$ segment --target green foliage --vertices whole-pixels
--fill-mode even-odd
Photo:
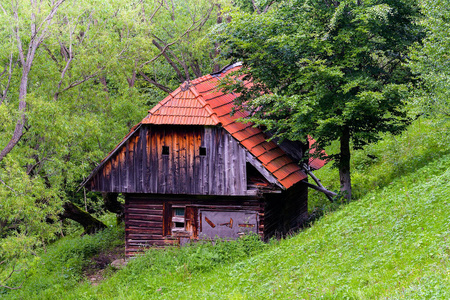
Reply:
[[[102,288],[84,295],[96,295],[99,299],[112,297],[131,299],[144,295],[156,298],[206,298],[225,299],[234,298],[245,299],[254,298],[263,299],[318,298],[322,297],[334,299],[353,298],[420,298],[435,294],[440,298],[448,298],[450,294],[447,282],[450,268],[450,254],[448,250],[449,226],[448,194],[450,190],[447,183],[450,178],[450,157],[447,155],[404,177],[396,178],[387,188],[378,190],[336,212],[328,214],[311,228],[289,239],[274,245],[260,254],[234,264],[226,265],[212,272],[187,275],[185,271],[171,272],[159,277],[153,277],[151,286],[146,286],[147,280],[137,275],[141,282],[131,288],[124,284],[113,294],[105,291],[116,287],[116,282],[105,282]]]
[[[108,285],[106,290],[100,285],[98,292],[108,298],[116,297],[118,293],[122,294],[121,288],[127,285],[130,289],[131,297],[145,296],[150,297],[164,292],[165,284],[169,286],[170,282],[158,282],[166,277],[170,280],[175,276],[180,279],[188,280],[193,274],[211,271],[222,265],[242,260],[263,250],[267,246],[255,235],[249,235],[235,241],[202,242],[179,248],[151,249],[144,255],[131,260],[125,269],[120,271],[110,279],[112,284],[116,286],[116,291]],[[10,299],[21,299],[25,296],[29,299],[51,299],[57,295],[71,299],[79,299],[84,297],[82,292],[76,296],[65,292],[69,289],[73,289],[79,284],[82,291],[91,287],[88,283],[82,283],[83,270],[89,265],[90,258],[101,251],[123,242],[123,231],[113,228],[92,236],[85,236],[81,238],[65,238],[49,247],[47,253],[29,263],[27,274],[13,278],[16,283],[26,276],[30,277],[25,282],[23,288],[17,291],[0,290]],[[146,286],[145,291],[139,291],[135,295],[131,291],[141,285]]]
[[[238,299],[256,298],[260,299],[313,298],[323,297],[332,299],[353,298],[392,298],[421,299],[433,296],[445,299],[450,295],[448,285],[450,265],[449,237],[449,221],[450,166],[448,124],[435,124],[429,119],[419,119],[401,136],[393,137],[387,134],[383,140],[354,153],[354,164],[357,200],[334,211],[326,211],[324,216],[302,232],[285,240],[265,245],[255,236],[248,236],[235,242],[199,243],[179,248],[151,249],[144,255],[133,259],[126,268],[106,279],[98,286],[92,286],[81,277],[82,266],[89,265],[89,258],[101,248],[106,248],[123,240],[122,234],[111,232],[90,237],[63,239],[48,247],[47,254],[28,262],[28,274],[33,274],[20,291],[3,291],[8,299],[50,299],[56,295],[64,299],[109,299],[166,298],[189,299],[195,298]],[[324,167],[322,174],[326,173],[335,170]],[[23,274],[13,280],[19,281]]]
[[[137,3],[132,1],[66,0],[54,15],[42,42],[36,52],[27,85],[25,132],[20,141],[0,164],[0,195],[4,208],[0,213],[0,258],[11,257],[40,246],[56,238],[55,233],[61,232],[61,224],[57,219],[63,201],[71,201],[93,213],[102,213],[97,194],[89,193],[85,199],[79,185],[102,158],[125,136],[129,129],[144,117],[148,108],[166,94],[141,78],[140,72],[171,90],[178,86],[181,80],[169,62],[153,42],[157,41],[163,46],[168,45],[164,53],[177,64],[184,63],[185,68],[178,67],[186,78],[194,78],[196,73],[209,73],[217,62],[209,59],[215,45],[206,37],[209,28],[215,24],[218,6],[215,1],[146,1]],[[14,2],[2,3],[0,11],[0,110],[0,150],[4,148],[10,139],[20,115],[17,109],[19,101],[19,87],[22,74],[21,65],[17,63],[21,46],[27,56],[28,43],[32,40],[33,23],[40,24],[50,12],[51,6],[45,2],[19,1],[16,6]]]
[[[450,117],[449,85],[450,77],[450,64],[448,58],[450,47],[449,39],[450,35],[449,21],[450,15],[449,1],[425,0],[420,2],[423,15],[422,23],[427,31],[427,37],[420,44],[416,44],[411,55],[411,60],[409,64],[412,69],[423,82],[422,89],[413,90],[414,97],[411,102],[411,108],[415,113],[428,115],[441,116],[448,118]]]
[[[208,243],[191,245],[182,248],[152,249],[146,255],[133,259],[127,267],[95,287],[87,283],[69,286],[63,290],[58,284],[50,297],[35,286],[37,293],[29,294],[27,298],[45,299],[57,296],[64,299],[135,299],[140,298],[163,299],[173,298],[180,299],[250,299],[325,298],[334,299],[353,298],[364,299],[383,298],[406,299],[420,299],[432,297],[446,300],[450,295],[449,285],[450,255],[448,241],[450,237],[449,222],[450,155],[442,156],[421,167],[417,163],[415,170],[393,179],[388,185],[368,193],[362,198],[342,207],[337,211],[329,212],[311,227],[288,239],[265,245],[253,236],[234,242],[219,242],[214,246]],[[67,258],[77,255],[75,250],[65,250],[72,253]],[[11,291],[8,296],[14,298],[17,291]],[[367,172],[378,172],[369,168]],[[67,288],[76,288],[69,292]]]
[[[233,16],[233,21],[226,28],[221,38],[228,48],[223,53],[228,57],[243,61],[244,67],[240,72],[253,80],[254,84],[247,87],[240,81],[230,80],[228,89],[241,93],[238,101],[251,115],[250,121],[265,127],[279,137],[297,141],[305,141],[308,134],[318,141],[316,145],[320,150],[338,139],[341,144],[340,151],[331,156],[339,168],[344,191],[349,199],[351,192],[349,177],[350,161],[349,145],[356,149],[380,139],[382,133],[388,132],[396,134],[402,131],[410,121],[404,107],[404,102],[408,95],[408,85],[415,85],[415,79],[405,62],[411,45],[423,38],[422,28],[415,22],[419,16],[419,4],[415,1],[381,1],[377,0],[361,1],[309,1],[285,1],[265,14],[252,14],[238,11]]]
[[[16,291],[0,288],[0,294],[9,299],[30,299],[34,294],[36,299],[52,299],[57,292],[62,294],[68,289],[74,288],[83,278],[83,271],[88,268],[92,257],[103,251],[119,246],[123,245],[124,239],[124,228],[112,227],[94,235],[86,235],[82,237],[77,236],[67,237],[60,240],[50,245],[47,251],[36,257],[30,256],[18,261],[16,268],[22,271],[13,274],[12,278],[7,282],[9,286],[18,286],[23,282],[22,288]],[[0,270],[0,274],[6,274],[10,270],[11,264],[3,268],[3,273]]]

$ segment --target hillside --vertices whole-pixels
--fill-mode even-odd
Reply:
[[[146,255],[132,260],[125,269],[117,271],[109,266],[103,273],[104,280],[97,286],[85,276],[91,257],[97,257],[102,250],[117,247],[122,238],[120,230],[111,230],[95,236],[65,238],[50,247],[45,255],[28,261],[28,278],[22,289],[15,291],[0,291],[6,299],[139,299],[314,299],[318,298],[335,299],[411,298],[424,299],[448,299],[450,295],[450,183],[450,156],[447,143],[438,133],[441,129],[425,124],[415,124],[405,134],[394,139],[390,137],[355,156],[358,163],[367,153],[386,154],[370,166],[360,166],[355,174],[356,182],[363,183],[364,172],[368,181],[359,191],[361,198],[349,204],[329,206],[324,215],[308,228],[287,239],[264,244],[252,237],[231,243],[219,243],[215,246],[200,244],[179,249],[151,250]],[[19,273],[14,281],[18,284],[25,274]],[[369,191],[374,183],[380,187]],[[390,163],[396,156],[395,165]],[[330,169],[323,172],[335,172]]]

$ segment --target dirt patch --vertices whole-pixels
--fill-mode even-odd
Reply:
[[[103,251],[96,255],[91,258],[89,265],[85,268],[84,272],[84,276],[90,281],[92,285],[98,285],[105,277],[106,273],[110,274],[114,270],[108,267],[114,261],[120,259],[125,259],[125,252],[124,245]]]

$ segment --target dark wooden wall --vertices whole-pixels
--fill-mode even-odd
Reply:
[[[145,247],[154,246],[162,246],[179,244],[182,239],[192,239],[196,240],[198,237],[196,230],[198,218],[194,212],[195,210],[210,209],[220,211],[251,211],[258,215],[259,222],[257,231],[263,238],[264,228],[264,199],[259,197],[226,197],[176,196],[136,194],[126,194],[125,213],[126,247],[126,255],[130,256],[143,251]],[[186,211],[186,217],[192,219],[190,223],[192,227],[187,229],[192,232],[192,236],[180,236],[172,235],[169,229],[167,223],[170,219],[167,208],[171,206],[190,206]]]
[[[300,182],[289,189],[280,194],[265,194],[265,199],[264,218],[265,216],[264,236],[265,240],[271,237],[281,237],[294,231],[303,226],[308,217],[308,195],[307,186]]]
[[[111,192],[134,193],[183,194],[204,195],[247,195],[245,150],[234,138],[219,127],[158,125],[143,125],[102,167],[86,185],[90,190]],[[169,155],[163,155],[162,151],[163,146],[169,146]],[[200,155],[200,147],[206,147],[206,156]]]

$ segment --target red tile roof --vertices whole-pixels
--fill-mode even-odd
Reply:
[[[237,120],[248,116],[247,112],[237,111],[232,115],[236,94],[226,94],[218,90],[219,80],[231,72],[239,69],[241,65],[235,65],[215,74],[209,74],[185,83],[149,111],[149,115],[141,122],[145,124],[165,124],[188,125],[220,125],[237,140],[254,156],[259,160],[262,164],[278,181],[284,188],[288,188],[307,177],[297,164],[290,159],[285,152],[278,147],[274,142],[268,142],[264,133],[258,128],[253,127],[251,123],[244,123]]]
[[[205,75],[190,82],[186,82],[151,109],[146,117],[137,125],[146,124],[197,125],[220,125],[245,147],[277,180],[286,189],[308,177],[297,164],[273,141],[268,141],[266,136],[261,129],[253,127],[252,123],[246,123],[238,119],[244,118],[249,115],[243,111],[237,111],[231,116],[234,105],[234,100],[237,96],[232,93],[226,94],[218,90],[218,85],[224,76],[241,68],[240,63],[225,68],[218,73]],[[315,170],[321,167],[326,163],[319,159],[309,160]],[[103,161],[107,159],[127,139],[125,138]],[[134,127],[127,137],[138,128]]]
[[[216,114],[197,91],[187,82],[172,93],[150,110],[148,116],[142,120],[141,124],[161,124],[184,125],[217,125],[219,121]]]

